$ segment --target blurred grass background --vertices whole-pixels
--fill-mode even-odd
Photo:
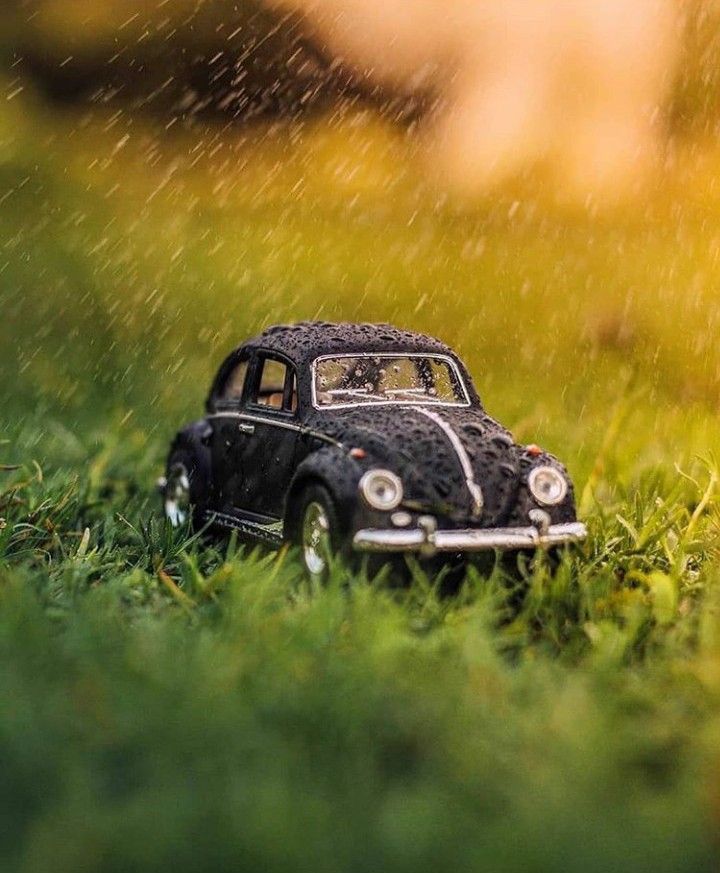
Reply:
[[[719,443],[720,197],[717,127],[717,17],[714,5],[688,4],[684,57],[668,116],[673,155],[655,188],[608,209],[556,203],[544,178],[530,175],[471,205],[457,206],[427,180],[406,123],[347,92],[306,45],[296,21],[272,19],[254,4],[18,2],[2,7],[0,94],[0,465],[0,512],[0,858],[6,870],[439,870],[716,870],[720,813],[720,643],[716,448]],[[173,430],[200,413],[209,378],[228,349],[271,322],[313,318],[389,321],[440,335],[466,359],[488,408],[523,440],[540,442],[568,462],[593,537],[583,552],[567,558],[553,578],[541,563],[520,586],[497,570],[489,580],[472,573],[459,597],[447,600],[419,569],[406,592],[341,570],[326,591],[307,590],[291,554],[278,559],[237,551],[235,543],[206,546],[162,529],[152,488]],[[216,88],[200,75],[238,26],[240,44]],[[221,105],[247,68],[246,112]],[[306,55],[290,75],[287,62],[301,44]]]

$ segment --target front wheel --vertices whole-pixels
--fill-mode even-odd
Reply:
[[[327,579],[333,554],[337,548],[339,531],[338,516],[332,498],[326,488],[319,484],[310,486],[303,491],[297,504],[295,515],[295,538],[301,552],[301,558],[305,570],[311,578],[323,581]]]

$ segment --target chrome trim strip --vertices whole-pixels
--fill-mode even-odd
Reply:
[[[275,420],[247,414],[229,411],[223,411],[207,415],[207,419],[222,418],[235,418],[240,420],[270,425],[293,431],[311,436],[321,440],[338,448],[344,449],[343,443],[323,433],[310,428],[279,420]]]
[[[278,420],[273,420],[241,413],[228,411],[213,413],[207,416],[207,418],[236,418],[243,421],[249,421],[271,425],[298,432],[302,432],[303,428],[298,425]]]
[[[353,402],[323,405],[317,404],[316,379],[316,366],[319,361],[343,358],[386,358],[413,357],[428,358],[442,361],[450,365],[465,398],[465,402],[438,402],[432,405],[460,408],[470,407],[471,403],[467,388],[461,374],[456,361],[449,355],[431,352],[380,352],[376,353],[368,352],[340,353],[322,355],[314,359],[311,365],[311,401],[314,408],[323,411],[331,409],[336,409],[391,405],[396,406],[416,406],[423,402],[416,403],[412,401],[372,401],[368,403],[361,403]]]
[[[403,529],[361,529],[353,537],[353,547],[359,551],[376,552],[414,552],[421,551],[428,555],[434,552],[468,552],[493,550],[508,551],[526,549],[547,548],[558,545],[583,542],[587,535],[586,526],[580,522],[551,525],[545,534],[532,526],[522,527],[451,530],[433,531],[427,528]]]
[[[466,450],[459,437],[450,424],[435,412],[424,407],[419,407],[416,411],[430,419],[442,429],[451,444],[460,463],[464,474],[467,488],[473,501],[473,516],[479,516],[482,512],[484,505],[484,497],[480,485],[475,481],[473,468]]]

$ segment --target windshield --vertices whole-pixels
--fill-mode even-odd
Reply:
[[[317,359],[314,364],[314,402],[317,407],[329,407],[395,403],[402,404],[469,405],[468,395],[455,363],[448,358],[425,355],[362,354]]]

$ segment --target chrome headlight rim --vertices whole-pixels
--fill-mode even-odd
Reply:
[[[388,470],[375,468],[364,473],[359,482],[359,490],[365,502],[370,508],[380,511],[392,511],[399,506],[403,498],[403,487],[400,478],[394,473]]]
[[[562,502],[568,494],[568,484],[567,480],[559,470],[549,465],[542,465],[532,469],[528,477],[528,487],[534,499],[543,506],[554,506]],[[541,490],[538,481],[544,477],[550,477],[557,489],[557,493],[550,496]]]

